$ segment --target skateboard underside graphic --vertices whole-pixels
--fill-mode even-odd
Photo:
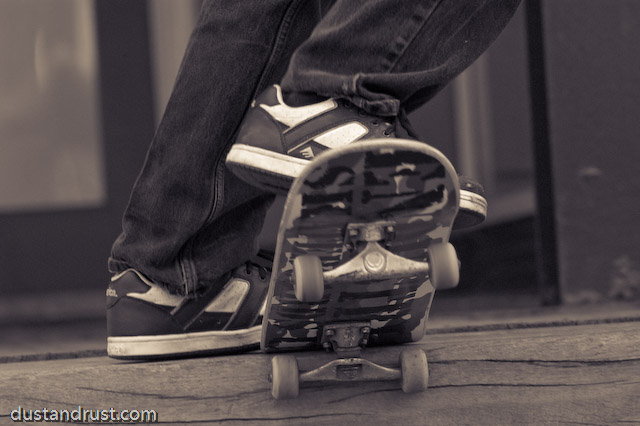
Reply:
[[[261,345],[264,352],[289,351],[321,347],[335,351],[340,359],[359,359],[360,350],[367,345],[398,344],[420,340],[423,336],[435,289],[456,286],[458,279],[458,261],[453,248],[448,242],[451,227],[457,213],[459,200],[459,184],[453,167],[440,152],[421,142],[386,139],[351,145],[323,153],[310,163],[292,185],[285,206],[279,230],[272,277],[267,302]],[[274,365],[274,372],[287,367]]]

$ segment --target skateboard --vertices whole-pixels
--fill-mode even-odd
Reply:
[[[273,269],[265,308],[260,349],[267,353],[320,349],[336,352],[336,360],[302,373],[293,354],[275,355],[272,359],[271,383],[273,396],[278,400],[297,397],[301,382],[322,381],[399,380],[405,392],[423,391],[428,387],[428,366],[425,352],[420,349],[407,349],[400,352],[399,369],[378,365],[362,357],[366,346],[409,343],[422,339],[435,289],[456,287],[459,279],[459,263],[454,247],[447,241],[458,210],[460,189],[456,172],[444,155],[426,143],[399,139],[378,139],[326,151],[312,160],[293,183],[287,197],[278,233]]]

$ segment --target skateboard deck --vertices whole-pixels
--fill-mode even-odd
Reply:
[[[264,316],[261,347],[265,353],[319,348],[333,349],[341,359],[358,358],[361,348],[368,345],[397,344],[420,340],[424,336],[427,319],[435,289],[457,286],[459,265],[454,251],[448,240],[459,205],[459,183],[454,169],[446,157],[434,148],[421,142],[396,139],[380,139],[329,150],[315,158],[294,182],[288,194],[279,228],[274,263]]]

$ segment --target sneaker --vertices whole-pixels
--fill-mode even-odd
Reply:
[[[133,268],[114,275],[106,291],[107,307],[107,353],[112,358],[144,360],[218,354],[226,354],[258,349],[261,335],[261,326],[270,274],[264,266],[249,262],[233,271],[222,289],[206,291],[195,299],[172,294],[161,286],[154,283]]]
[[[277,84],[266,89],[253,103],[242,124],[235,142],[226,158],[226,164],[233,173],[252,185],[272,192],[284,194],[288,191],[293,181],[313,158],[325,150],[338,147],[364,139],[396,137],[396,123],[387,121],[383,118],[371,115],[345,100],[331,98],[304,106],[294,107],[285,104],[282,91]]]
[[[453,225],[453,230],[458,230],[465,229],[480,225],[486,219],[488,204],[485,195],[484,187],[478,182],[465,176],[459,175],[460,191],[460,195],[459,210]]]
[[[408,138],[408,133],[397,121],[368,114],[346,100],[330,98],[306,105],[295,107],[286,104],[280,86],[274,85],[265,90],[252,104],[241,126],[236,140],[226,158],[226,165],[236,175],[252,185],[271,192],[286,194],[294,180],[311,160],[323,151],[367,139],[392,138]],[[475,226],[486,218],[487,204],[481,184],[461,176],[461,200],[459,217],[463,215],[453,228]]]

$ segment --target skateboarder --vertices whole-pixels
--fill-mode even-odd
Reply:
[[[268,286],[270,260],[257,255],[256,239],[275,192],[284,192],[303,165],[323,150],[372,138],[397,137],[418,139],[408,123],[407,114],[426,102],[473,61],[493,42],[517,8],[519,0],[429,0],[412,2],[339,0],[335,1],[283,0],[229,2],[206,0],[186,51],[171,97],[123,216],[123,231],[113,245],[108,267],[113,276],[107,290],[108,353],[112,357],[141,359],[235,352],[257,348],[260,338],[261,311]],[[459,215],[482,216],[484,203],[479,185],[469,180],[460,180],[466,205],[461,205]],[[237,178],[224,164],[230,148],[228,165],[252,185]]]

